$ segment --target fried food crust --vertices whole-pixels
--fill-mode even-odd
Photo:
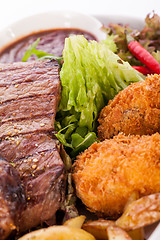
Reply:
[[[129,197],[133,191],[139,191],[140,197],[158,192],[160,192],[160,134],[157,133],[150,136],[127,136],[120,134],[112,139],[97,143],[92,144],[85,152],[78,156],[73,168],[73,178],[75,185],[77,195],[87,207],[91,211],[96,213],[100,216],[109,216],[116,217],[123,212],[124,207]]]
[[[111,138],[121,132],[125,133],[126,135],[130,134],[137,135],[144,135],[148,134],[150,135],[156,132],[160,132],[160,75],[154,74],[156,75],[151,75],[146,78],[144,82],[133,83],[125,89],[120,92],[112,101],[110,101],[108,105],[102,109],[98,121],[99,121],[98,134],[99,139],[102,140]]]

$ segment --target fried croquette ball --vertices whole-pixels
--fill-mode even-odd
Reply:
[[[123,212],[124,207],[129,197],[134,191],[138,191],[140,197],[155,193],[160,192],[160,133],[149,136],[146,135],[142,136],[127,136],[120,134],[109,140],[107,139],[102,142],[92,144],[85,152],[78,156],[76,161],[73,166],[73,178],[75,185],[77,195],[87,207],[91,211],[96,213],[100,216],[109,216],[116,217]]]
[[[150,135],[156,132],[160,132],[160,75],[155,74],[147,77],[144,81],[132,84],[125,89],[120,92],[115,97],[107,106],[103,108],[100,114],[98,121],[99,121],[98,134],[99,139],[102,140],[111,138],[121,132],[125,133],[125,135],[131,134],[136,135],[144,135],[148,134]]]

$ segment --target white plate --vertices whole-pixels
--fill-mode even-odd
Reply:
[[[131,17],[119,15],[104,15],[100,14],[102,15],[95,15],[95,16],[101,23],[106,24],[110,23],[114,23],[129,24],[130,27],[135,29],[140,30],[142,29],[144,25],[144,21],[140,18],[135,17]]]
[[[0,50],[9,44],[26,35],[43,30],[53,29],[66,28],[75,28],[87,31],[93,34],[99,40],[105,39],[106,35],[100,29],[102,26],[102,24],[115,23],[119,23],[128,24],[132,27],[139,30],[143,27],[144,23],[141,19],[130,17],[107,15],[108,16],[102,15],[97,15],[94,17],[80,13],[68,11],[56,11],[54,12],[50,12],[42,13],[29,17],[23,19],[14,23],[6,28],[0,32]],[[160,240],[160,225],[154,224],[146,229],[145,227],[146,237],[149,240]]]

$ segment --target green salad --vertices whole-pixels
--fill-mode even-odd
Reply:
[[[113,36],[114,41],[117,47],[117,52],[116,52],[123,60],[128,62],[132,65],[133,65],[141,66],[143,64],[132,55],[128,48],[127,36],[130,35],[142,45],[147,51],[153,55],[156,60],[160,63],[160,17],[157,13],[151,12],[146,16],[143,29],[139,30],[135,29],[133,29],[127,24],[124,25],[120,24],[115,24],[111,23],[107,26],[103,26],[103,30],[110,36]]]
[[[158,41],[160,33],[160,18],[155,13],[151,19],[148,14],[146,18],[146,24],[141,32],[133,30],[127,25],[123,26],[119,24],[112,24],[102,29],[107,32],[106,40],[99,42],[93,40],[88,42],[82,35],[73,35],[65,39],[65,43],[62,57],[56,57],[50,54],[36,50],[39,40],[33,43],[26,52],[22,60],[25,61],[34,53],[40,61],[46,58],[58,60],[60,67],[60,76],[62,88],[61,97],[55,122],[56,136],[66,149],[70,156],[74,158],[78,153],[83,151],[90,146],[93,142],[97,141],[96,129],[97,125],[97,117],[101,110],[108,102],[111,99],[122,90],[132,83],[145,80],[145,76],[141,73],[133,68],[131,65],[135,65],[139,66],[143,65],[128,49],[127,36],[129,35],[137,41],[159,61],[160,57],[159,46]]]
[[[60,102],[56,118],[56,129],[58,130],[57,137],[66,147],[70,148],[71,156],[75,156],[78,152],[82,151],[96,141],[96,135],[97,117],[100,111],[108,102],[111,99],[120,91],[128,86],[129,84],[143,80],[143,75],[132,68],[128,62],[124,62],[118,55],[114,53],[117,49],[112,37],[108,37],[105,41],[100,42],[92,41],[88,42],[83,36],[75,36],[77,35],[66,38],[63,54],[63,58],[64,62],[60,72],[60,76],[62,87],[61,101]]]

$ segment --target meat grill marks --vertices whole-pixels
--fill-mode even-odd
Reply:
[[[0,102],[1,104],[5,102],[17,99],[19,99],[36,96],[42,96],[45,94],[55,93],[54,92],[54,90],[53,80],[46,80],[42,81],[36,81],[34,82],[17,84],[4,87],[0,87]],[[56,80],[55,82],[54,84],[56,84]],[[58,85],[58,82],[57,83]]]
[[[40,61],[34,62],[34,61],[29,63],[25,62],[21,62],[8,64],[1,64],[0,62],[0,73],[1,71],[0,78],[0,87],[6,87],[10,85],[13,85],[23,83],[27,83],[33,82],[39,80],[43,80],[49,78],[50,75],[51,77],[51,79],[57,80],[58,66],[54,61]],[[4,78],[5,76],[5,80],[4,82]]]
[[[21,183],[18,172],[13,168],[11,164],[8,163],[0,157],[0,238],[1,240],[6,238],[7,237],[8,237],[11,232],[11,231],[15,230],[18,225],[19,220],[21,217],[21,211],[25,209],[26,205],[24,190],[21,184]]]
[[[3,138],[9,135],[13,136],[15,135],[22,134],[26,134],[32,132],[45,132],[53,130],[54,122],[53,116],[51,115],[47,116],[43,116],[36,118],[28,119],[20,121],[3,123],[0,127],[0,138]]]
[[[51,95],[45,95],[41,96],[24,98],[24,99],[13,100],[0,105],[0,112],[1,120],[0,124],[11,121],[14,121],[26,119],[30,119],[44,115],[45,116],[53,114],[53,110],[52,106],[54,106],[55,99],[54,98],[54,94],[49,94]]]
[[[0,150],[1,156],[10,162],[14,162],[14,163],[20,160],[26,159],[30,156],[33,156],[38,153],[42,153],[48,151],[52,149],[56,149],[56,144],[55,140],[51,139],[48,135],[43,133],[38,133],[40,134],[31,134],[21,135],[13,137],[8,137],[2,141],[0,143]],[[9,152],[8,150],[9,148]]]
[[[19,217],[19,221],[16,226],[20,229],[21,232],[38,225],[47,220],[53,219],[57,210],[59,209],[65,197],[65,189],[66,177],[64,164],[60,156],[60,152],[57,140],[51,138],[50,134],[54,129],[54,124],[55,116],[60,97],[60,83],[58,67],[51,61],[42,62],[17,63],[9,64],[4,65],[0,63],[0,99],[1,103],[0,108],[0,154],[6,161],[10,162],[15,171],[19,174],[19,179],[23,186],[26,199],[26,206],[21,213]]]
[[[30,132],[37,132],[50,131],[53,129],[56,110],[59,102],[60,96],[60,82],[58,68],[55,62],[50,61],[44,62],[38,61],[40,62],[22,63],[5,64],[0,64],[0,99],[1,103],[0,108],[0,138],[4,138],[8,135],[26,134]]]

